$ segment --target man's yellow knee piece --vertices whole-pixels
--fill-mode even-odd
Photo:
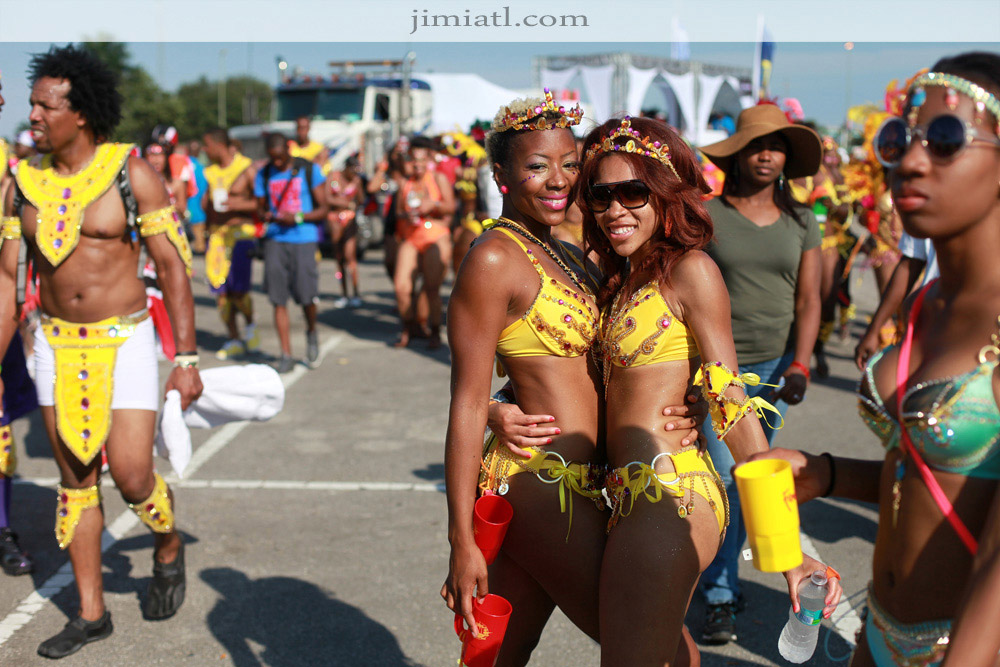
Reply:
[[[84,510],[100,507],[101,499],[99,485],[95,485],[89,488],[79,489],[66,488],[59,485],[56,514],[55,533],[60,549],[66,549],[72,541],[75,535],[75,531]]]
[[[147,499],[139,503],[129,503],[129,507],[138,515],[141,520],[155,532],[160,533],[168,533],[173,530],[174,522],[174,514],[166,483],[158,473],[154,473],[155,482],[153,491]]]

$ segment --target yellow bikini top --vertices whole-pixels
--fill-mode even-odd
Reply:
[[[612,365],[626,368],[670,361],[691,359],[700,355],[696,340],[683,322],[676,318],[663,298],[658,283],[652,280],[626,299],[621,291],[616,297],[610,309],[601,322],[600,346],[605,385],[609,381]]]
[[[599,323],[597,315],[584,296],[594,297],[593,293],[584,285],[583,294],[580,290],[547,275],[535,253],[520,240],[515,233],[505,228],[497,227],[497,229],[515,241],[527,255],[539,276],[541,284],[533,303],[525,314],[502,331],[497,344],[497,354],[503,357],[549,356],[574,357],[586,354],[596,336]]]

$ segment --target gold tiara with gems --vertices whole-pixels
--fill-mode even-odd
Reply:
[[[974,101],[977,117],[977,123],[981,122],[981,115],[983,111],[989,111],[997,121],[994,131],[1000,135],[1000,100],[984,88],[964,78],[951,74],[936,72],[928,72],[917,77],[913,82],[909,90],[910,119],[911,123],[915,121],[916,113],[926,100],[925,87],[936,86],[946,87],[946,104],[950,110],[954,111],[957,106],[957,94],[961,93]]]
[[[586,154],[585,159],[589,160],[601,153],[618,151],[643,155],[659,161],[670,169],[678,179],[682,181],[671,160],[671,154],[669,146],[659,141],[651,141],[649,136],[641,137],[639,132],[631,127],[631,120],[630,116],[625,116],[618,127],[604,139],[591,145]],[[618,143],[618,139],[625,139],[624,143]]]
[[[578,125],[583,117],[583,111],[579,104],[569,110],[555,103],[553,96],[549,89],[545,87],[543,104],[534,105],[522,111],[512,111],[510,107],[505,107],[503,116],[493,122],[492,129],[496,132],[503,132],[511,129],[516,130],[544,130],[568,127]],[[544,114],[558,114],[559,119],[546,119]]]

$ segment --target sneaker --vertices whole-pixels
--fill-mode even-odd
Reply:
[[[256,325],[252,323],[247,325],[245,332],[245,347],[247,351],[256,351],[260,345],[260,333]]]
[[[333,307],[340,309],[344,308],[348,306],[350,302],[347,297],[340,297],[335,299],[333,303]]]
[[[293,370],[295,366],[295,362],[292,357],[283,355],[280,359],[278,363],[276,368],[277,372],[281,374],[285,374]]]
[[[62,631],[40,644],[37,650],[38,654],[44,657],[55,659],[63,658],[74,653],[88,643],[101,640],[110,636],[113,631],[110,612],[105,611],[104,615],[96,621],[87,621],[79,617],[74,618],[66,624]]]
[[[12,576],[22,575],[31,573],[35,567],[29,555],[23,551],[19,545],[16,534],[9,527],[0,528],[0,565],[5,573]]]
[[[241,356],[247,351],[241,340],[230,339],[225,342],[220,350],[216,353],[216,357],[221,360],[230,359]]]
[[[705,622],[702,634],[702,642],[712,645],[723,645],[738,640],[735,628],[735,617],[737,609],[736,603],[723,603],[721,604],[707,605]]]
[[[307,334],[307,353],[306,360],[307,366],[311,369],[315,369],[319,367],[320,363],[319,354],[318,335],[315,331]]]
[[[348,300],[348,305],[353,308],[359,307],[363,305],[363,300],[358,296],[353,297]]]

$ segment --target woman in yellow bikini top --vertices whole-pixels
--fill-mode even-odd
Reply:
[[[761,399],[747,399],[742,387],[758,378],[734,376],[728,369],[737,367],[726,288],[716,264],[701,251],[712,238],[712,222],[701,201],[708,189],[693,151],[667,125],[650,119],[626,118],[607,121],[587,135],[579,196],[584,214],[585,239],[598,255],[606,283],[597,295],[602,314],[599,348],[606,400],[607,491],[612,507],[601,574],[600,605],[602,655],[616,658],[603,664],[666,664],[673,660],[681,640],[685,610],[701,571],[713,560],[728,522],[726,491],[707,453],[681,446],[679,437],[656,426],[660,405],[678,401],[692,384],[702,383],[715,428],[739,461],[768,447],[757,418],[743,419],[768,407]],[[785,574],[792,592],[800,580],[827,567],[807,557],[802,566]],[[659,623],[636,623],[634,611],[640,598],[644,614]],[[832,583],[827,602],[833,607],[840,594],[839,583]],[[688,648],[698,651],[687,635]]]
[[[445,453],[446,484],[449,511],[450,571],[441,592],[449,608],[464,615],[472,628],[471,601],[487,590],[513,600],[522,620],[507,627],[499,664],[526,664],[555,603],[590,637],[598,639],[597,584],[607,518],[601,493],[599,438],[601,412],[597,369],[589,352],[598,328],[598,312],[590,279],[566,248],[552,239],[551,230],[562,222],[579,172],[579,159],[570,125],[578,124],[582,111],[560,108],[548,93],[544,99],[518,100],[498,112],[486,145],[503,200],[502,215],[476,240],[459,270],[449,303],[448,338],[452,355],[452,393]],[[495,357],[509,379],[511,389],[526,413],[552,415],[561,429],[545,448],[530,447],[526,458],[516,456],[493,440],[483,445]],[[500,553],[488,571],[473,538],[472,517],[474,501],[479,493],[501,493],[513,506],[514,516]]]

